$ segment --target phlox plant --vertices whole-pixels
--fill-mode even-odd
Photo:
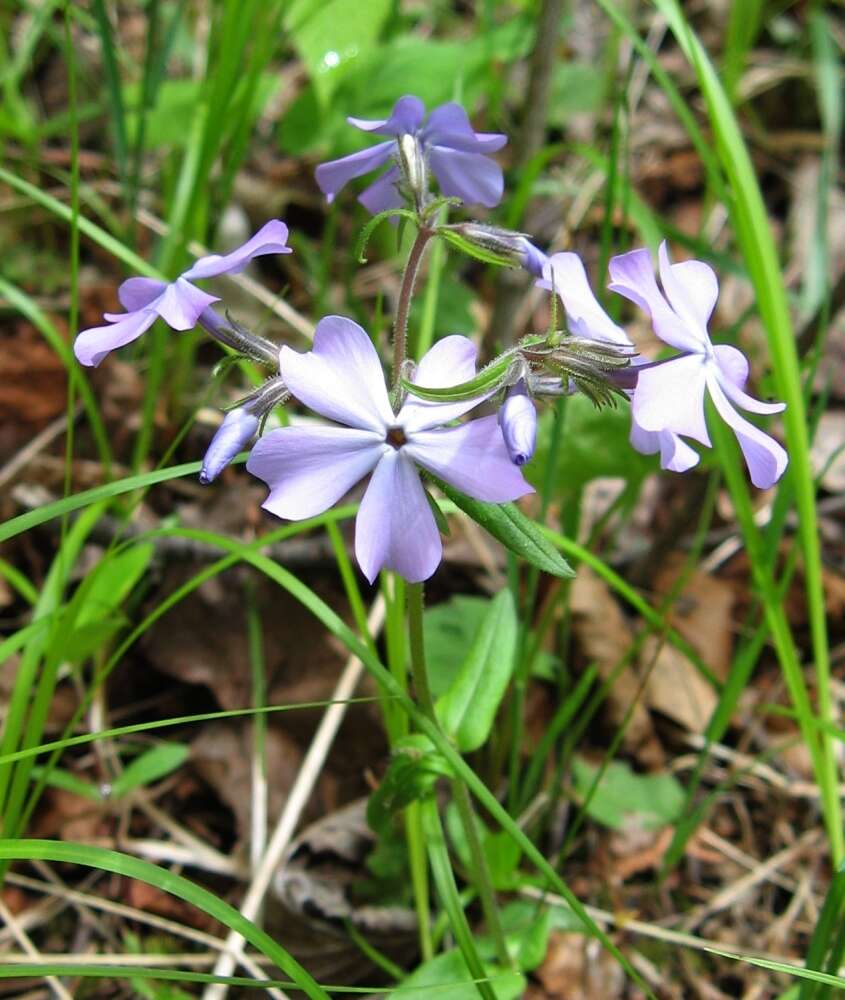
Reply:
[[[473,676],[470,697],[465,673],[435,701],[426,670],[423,625],[424,584],[438,571],[442,558],[441,532],[457,506],[533,567],[565,577],[572,572],[542,530],[515,502],[535,491],[524,474],[536,451],[538,410],[568,396],[584,395],[597,407],[630,409],[630,446],[643,454],[658,454],[661,467],[678,474],[693,468],[711,442],[707,419],[721,420],[737,438],[752,485],[764,490],[776,484],[787,467],[787,453],[776,439],[742,414],[778,414],[784,404],[760,401],[748,393],[749,363],[736,347],[712,340],[709,325],[718,296],[718,278],[707,262],[673,261],[664,242],[655,262],[647,249],[636,249],[610,258],[609,290],[638,310],[636,329],[648,322],[663,348],[656,356],[640,352],[635,337],[599,305],[578,254],[537,246],[531,235],[452,215],[495,208],[503,196],[503,173],[493,155],[507,143],[506,135],[476,132],[462,106],[450,102],[427,112],[417,96],[401,96],[385,120],[348,119],[351,125],[380,139],[374,146],[317,167],[316,181],[329,202],[342,198],[345,187],[366,174],[383,171],[358,197],[372,217],[362,238],[386,221],[412,233],[393,319],[389,373],[370,334],[350,317],[329,314],[318,321],[310,351],[275,344],[238,323],[203,283],[241,270],[257,256],[290,253],[286,223],[271,219],[246,243],[225,255],[204,256],[169,283],[138,277],[123,282],[118,294],[125,313],[106,313],[104,325],[79,332],[73,348],[79,363],[98,366],[109,353],[141,337],[160,318],[176,333],[200,326],[227,350],[265,367],[267,380],[229,410],[203,458],[201,481],[210,486],[237,454],[249,448],[247,471],[269,487],[263,506],[274,517],[293,522],[321,515],[365,481],[355,521],[354,551],[359,568],[371,585],[384,573],[390,593],[407,595],[402,612],[409,635],[410,680],[402,663],[395,679],[415,703],[414,734],[392,732],[394,758],[384,784],[391,785],[400,760],[406,785],[389,808],[375,795],[373,814],[408,809],[407,838],[423,956],[431,959],[435,950],[427,909],[426,849],[437,889],[457,943],[483,997],[493,996],[487,974],[513,972],[516,960],[500,918],[489,856],[480,838],[465,773],[443,750],[443,740],[460,754],[476,750],[488,740],[514,667],[515,646],[506,644],[509,660],[493,677]],[[409,355],[408,319],[426,252],[434,240],[491,266],[523,269],[548,295],[552,321],[547,331],[522,338],[479,366],[477,347],[465,336],[446,335],[418,358]],[[447,775],[471,861],[469,879],[481,902],[495,960],[481,966],[451,876],[445,873],[434,783]],[[266,430],[267,417],[284,404],[290,418],[283,427]],[[513,602],[496,605],[504,630],[514,614]]]

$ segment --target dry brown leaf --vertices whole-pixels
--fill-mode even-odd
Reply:
[[[605,680],[610,677],[630,651],[634,641],[633,633],[607,585],[586,567],[582,566],[572,584],[571,599],[573,630],[586,657],[596,663],[601,677]],[[616,675],[608,696],[607,705],[611,723],[618,725],[631,713],[624,737],[626,747],[653,766],[659,766],[663,759],[662,750],[654,732],[651,719],[642,699],[640,679],[629,665]]]
[[[730,667],[733,642],[732,630],[733,626],[734,591],[730,584],[694,569],[688,576],[682,590],[668,611],[667,619],[691,644],[718,678],[724,681]],[[716,707],[717,693],[689,659],[662,639],[652,636],[643,645],[640,661],[644,670],[648,671],[647,704],[694,733],[702,731]],[[655,581],[655,589],[662,595],[668,594],[683,570],[685,560],[680,554],[669,558]]]
[[[221,721],[206,725],[191,746],[191,758],[196,769],[235,815],[239,838],[243,841],[248,838],[252,823],[252,772],[253,740],[250,726]],[[268,786],[268,819],[271,824],[278,818],[285,804],[289,790],[295,780],[301,764],[302,754],[296,742],[276,727],[269,727],[264,738]],[[312,806],[316,806],[321,796],[317,796]],[[321,780],[330,781],[324,774]]]
[[[598,941],[580,934],[555,931],[550,935],[547,957],[535,973],[550,1000],[612,1000],[624,996],[625,984],[625,974],[616,961],[604,951]]]

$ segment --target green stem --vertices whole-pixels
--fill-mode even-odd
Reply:
[[[455,881],[436,801],[432,798],[420,803],[422,812],[423,828],[435,883],[443,906],[448,915],[452,931],[479,993],[486,1000],[497,1000],[477,952],[473,936],[465,915]]]
[[[452,781],[453,794],[468,845],[472,862],[474,880],[479,894],[486,923],[495,945],[499,961],[505,968],[511,964],[496,905],[493,885],[474,815],[470,797],[465,782],[456,776]],[[412,674],[417,699],[424,714],[436,725],[440,727],[429,685],[425,661],[423,625],[424,592],[422,583],[408,583],[407,588],[409,630]]]
[[[429,879],[426,848],[419,802],[412,802],[404,812],[405,832],[415,909],[417,915],[420,950],[424,960],[432,958],[435,952],[431,925]],[[405,629],[405,582],[397,573],[382,573],[382,588],[387,605],[386,634],[389,669],[396,681],[407,691],[407,655]],[[409,722],[407,715],[389,699],[383,698],[382,705],[391,748],[409,732]]]
[[[510,966],[511,962],[505,938],[498,915],[494,890],[469,793],[466,786],[462,780],[456,778],[451,781],[453,796],[466,837],[473,866],[473,879],[478,891],[487,926],[493,940],[499,962],[505,969]]]
[[[413,292],[425,249],[435,230],[422,224],[417,233],[409,254],[403,275],[393,332],[393,364],[391,386],[394,399],[398,399],[402,367],[406,357],[407,345],[407,328]]]

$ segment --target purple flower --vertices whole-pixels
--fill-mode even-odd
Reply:
[[[447,103],[435,108],[424,123],[425,107],[419,98],[408,95],[397,100],[389,119],[372,121],[349,117],[349,123],[366,132],[391,137],[386,141],[348,156],[322,164],[316,170],[317,182],[330,203],[349,180],[368,173],[396,158],[404,136],[411,136],[417,141],[420,154],[427,162],[438,181],[443,194],[488,207],[498,205],[503,193],[503,175],[500,167],[486,155],[503,148],[508,138],[501,134],[474,132],[464,109],[458,103]],[[403,198],[396,186],[400,178],[400,167],[395,163],[360,195],[358,200],[373,214],[403,205]]]
[[[510,389],[498,412],[498,419],[510,459],[516,466],[522,466],[530,460],[535,451],[537,431],[537,417],[535,405],[527,394],[524,381],[520,381]]]
[[[241,247],[224,256],[213,254],[199,259],[173,282],[167,283],[144,277],[131,278],[121,284],[117,296],[127,312],[103,314],[109,325],[83,330],[77,337],[73,347],[76,357],[83,365],[97,366],[110,351],[136,340],[160,317],[174,330],[180,331],[192,329],[204,312],[212,323],[219,320],[208,307],[220,298],[208,294],[195,286],[193,281],[242,271],[254,257],[272,253],[290,253],[291,249],[286,246],[288,227],[279,220],[271,220]]]
[[[659,270],[663,291],[657,286],[648,250],[636,250],[610,260],[611,288],[636,303],[650,314],[657,337],[684,353],[673,359],[640,369],[632,401],[634,423],[646,433],[673,433],[710,445],[705,418],[705,391],[709,395],[716,409],[736,435],[755,487],[771,487],[785,471],[788,458],[782,446],[739,414],[732,403],[750,412],[769,414],[783,411],[783,403],[764,403],[743,392],[748,375],[748,362],[739,350],[729,345],[713,345],[706,328],[718,297],[718,283],[715,273],[706,263],[692,260],[672,265],[664,241],[659,248]],[[683,464],[688,458],[676,450],[674,460]]]
[[[301,354],[283,346],[280,357],[280,372],[292,394],[311,409],[342,426],[289,426],[268,433],[254,447],[246,468],[267,483],[271,491],[263,506],[279,517],[298,520],[317,515],[332,506],[362,478],[373,472],[356,517],[355,550],[360,567],[371,583],[382,567],[393,569],[414,583],[432,575],[443,556],[440,536],[417,471],[418,465],[474,498],[494,502],[510,501],[533,490],[509,459],[495,415],[452,427],[441,426],[469,411],[479,400],[440,404],[409,398],[396,415],[392,412],[378,354],[364,330],[350,319],[330,315],[319,322],[311,351]],[[475,375],[476,348],[466,337],[448,336],[434,345],[420,361],[414,379],[426,387],[443,387],[468,380]]]

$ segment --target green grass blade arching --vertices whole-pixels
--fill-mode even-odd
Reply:
[[[174,873],[142,860],[110,850],[79,844],[34,839],[30,840],[0,840],[0,860],[40,860],[81,865],[139,880],[190,903],[239,934],[279,967],[313,1000],[329,1000],[328,995],[293,957],[269,935],[212,892]]]
[[[717,151],[733,195],[727,203],[739,245],[755,290],[759,313],[767,334],[777,392],[787,405],[783,418],[790,461],[788,472],[795,492],[799,534],[803,555],[819,714],[825,721],[832,721],[833,711],[830,678],[830,660],[814,478],[809,454],[810,448],[800,363],[777,251],[757,178],[730,101],[703,46],[688,25],[677,0],[653,0],[667,19],[676,39],[695,70],[713,128]],[[834,864],[839,864],[845,855],[841,804],[838,792],[837,766],[830,737],[822,736],[822,756],[815,776],[821,789],[824,815]],[[792,654],[788,645],[778,644],[778,654],[784,666]],[[767,613],[772,621],[779,611],[767,604]]]

